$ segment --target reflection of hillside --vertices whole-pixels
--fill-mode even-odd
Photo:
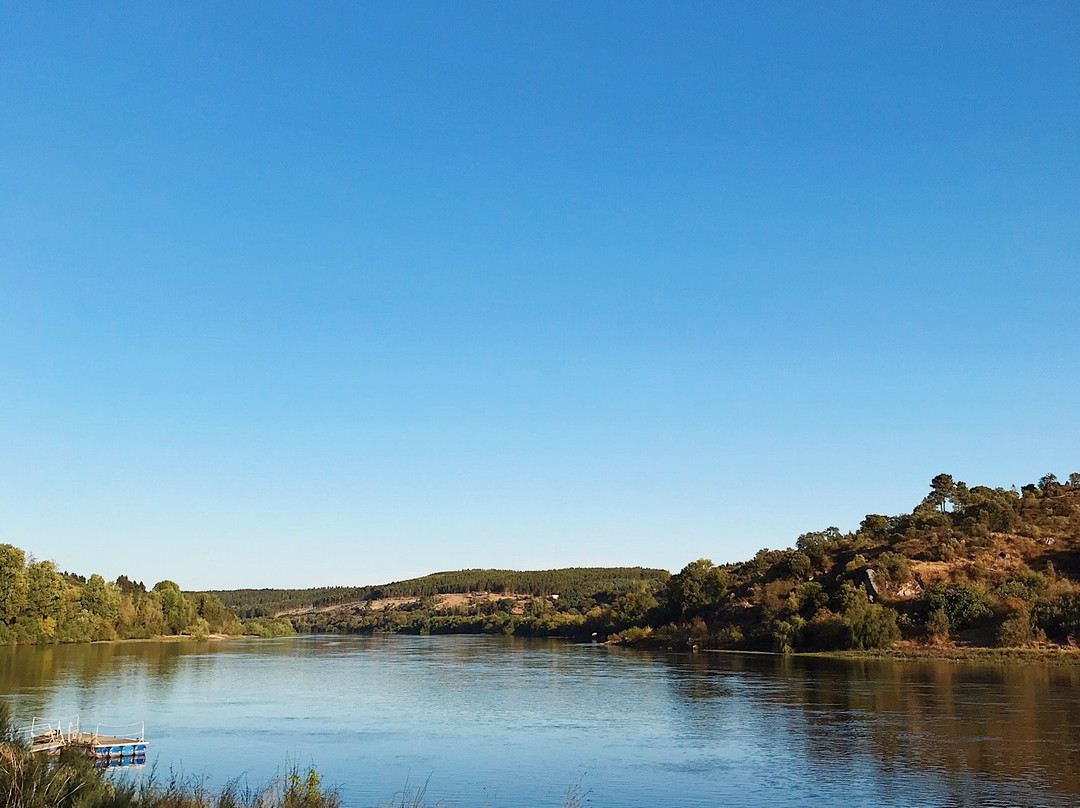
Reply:
[[[867,661],[699,654],[669,657],[678,696],[688,702],[712,701],[730,695],[755,701],[763,714],[755,718],[787,744],[800,744],[808,765],[847,763],[870,765],[885,782],[892,773],[911,770],[938,777],[952,800],[998,793],[1007,785],[1021,795],[1026,787],[1073,799],[1080,794],[1080,772],[1075,765],[1080,744],[1080,668],[1031,665],[985,666],[935,662]],[[716,715],[715,706],[704,714]]]

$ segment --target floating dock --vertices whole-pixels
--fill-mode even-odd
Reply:
[[[66,749],[74,749],[93,759],[107,763],[129,761],[135,763],[144,762],[148,743],[145,738],[145,728],[142,722],[115,729],[125,729],[138,727],[138,732],[114,734],[101,732],[101,725],[97,726],[92,733],[80,729],[78,717],[64,731],[60,722],[55,726],[41,723],[35,717],[29,729],[30,751],[56,757]]]

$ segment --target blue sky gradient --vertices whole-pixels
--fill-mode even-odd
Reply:
[[[675,569],[700,556],[731,562],[831,524],[853,530],[865,513],[909,511],[941,470],[971,482],[1007,486],[1080,469],[1080,294],[1080,9],[1075,3],[897,4],[321,4],[3,4],[0,24],[0,538],[75,571],[178,581],[188,588],[371,583],[449,568],[644,565]]]

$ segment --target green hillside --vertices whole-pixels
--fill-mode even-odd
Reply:
[[[932,479],[928,495],[909,513],[896,516],[868,514],[855,532],[843,533],[834,527],[801,535],[791,549],[761,551],[745,563],[716,566],[706,559],[694,562],[672,577],[649,616],[616,639],[671,645],[784,651],[888,648],[898,643],[929,646],[958,645],[1015,647],[1045,644],[1073,645],[1080,636],[1080,474],[1074,473],[1063,483],[1051,473],[1019,490],[967,485],[944,473]]]
[[[256,589],[216,590],[211,593],[242,617],[263,617],[315,608],[399,598],[428,598],[445,594],[487,593],[541,597],[558,594],[565,602],[579,602],[599,593],[624,591],[638,582],[659,582],[667,579],[671,573],[664,570],[633,567],[629,568],[572,568],[536,571],[477,569],[439,572],[416,578],[383,584],[358,587],[328,587],[304,589]]]

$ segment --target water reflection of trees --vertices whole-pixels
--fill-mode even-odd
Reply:
[[[179,668],[181,657],[189,654],[206,652],[207,644],[199,643],[147,641],[143,642],[109,642],[88,644],[12,647],[0,647],[0,695],[16,698],[21,714],[42,714],[49,708],[51,699],[58,688],[66,685],[87,691],[125,671],[133,671],[148,678],[151,687],[167,687]]]
[[[680,699],[693,703],[713,702],[735,687],[735,696],[752,699],[765,714],[759,718],[789,744],[799,744],[808,764],[856,764],[869,758],[881,775],[904,770],[938,774],[953,797],[961,790],[990,790],[1006,783],[1061,795],[1080,795],[1080,771],[1075,764],[1080,746],[1080,668],[1039,665],[982,665],[941,662],[857,661],[815,658],[699,654],[672,656],[668,660],[678,673],[671,677]]]

